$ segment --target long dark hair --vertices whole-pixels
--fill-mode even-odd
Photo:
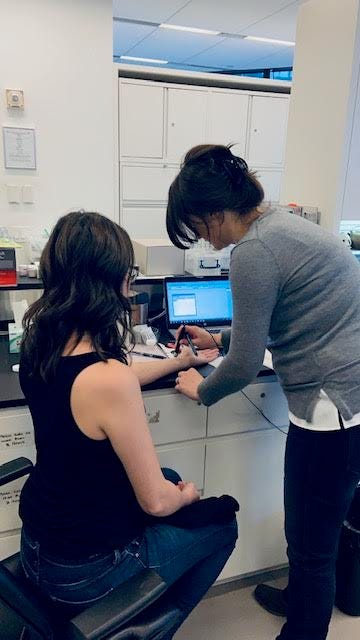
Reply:
[[[167,231],[172,242],[178,247],[184,249],[195,242],[198,238],[196,231],[191,222],[191,216],[201,218],[205,221],[209,214],[231,210],[237,212],[240,216],[244,216],[257,207],[264,200],[264,191],[254,172],[249,170],[246,161],[232,154],[230,146],[203,144],[192,148],[187,153],[179,173],[171,184],[169,192],[166,221]]]
[[[24,332],[21,351],[21,361],[31,375],[37,375],[47,381],[54,376],[65,346],[71,337],[75,334],[77,345],[85,334],[90,338],[93,347],[103,361],[112,356],[126,364],[126,341],[130,331],[130,304],[122,292],[123,285],[134,263],[133,247],[126,231],[104,216],[94,212],[76,211],[59,218],[43,251],[40,262],[40,270],[44,286],[43,294],[26,312],[23,320]]]

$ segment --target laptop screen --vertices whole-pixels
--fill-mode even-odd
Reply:
[[[197,277],[165,278],[165,299],[168,324],[169,328],[176,328],[182,323],[210,326],[230,325],[232,317],[232,298],[229,280],[226,276],[206,276],[202,278]]]

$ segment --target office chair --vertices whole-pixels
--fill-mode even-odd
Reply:
[[[18,640],[161,640],[173,629],[179,619],[180,611],[166,594],[167,585],[155,571],[147,569],[118,587],[95,604],[85,609],[73,617],[70,612],[56,605],[40,593],[27,579],[23,571],[20,559],[21,554],[17,553],[0,562],[0,603],[13,613],[22,627]],[[32,467],[31,461],[25,458],[19,458],[0,466],[0,487],[29,473]]]

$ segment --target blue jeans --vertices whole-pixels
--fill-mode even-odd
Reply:
[[[89,606],[104,596],[117,586],[139,573],[145,568],[152,568],[170,585],[167,593],[183,613],[179,626],[201,599],[216,579],[234,549],[237,537],[237,525],[235,520],[225,525],[214,524],[194,529],[183,529],[162,523],[159,517],[159,522],[145,528],[143,535],[133,540],[122,549],[115,549],[111,553],[94,555],[85,562],[76,562],[52,557],[42,551],[40,544],[29,536],[23,528],[21,543],[21,557],[24,570],[29,579],[45,594],[57,603],[82,608]],[[176,483],[181,477],[173,471],[163,469],[165,477]],[[167,637],[171,638],[176,629]]]
[[[291,424],[287,440],[285,460],[285,532],[288,545],[289,571],[289,582],[286,594],[288,605],[287,621],[282,630],[278,640],[326,640],[335,597],[335,587],[336,561],[342,524],[347,514],[360,478],[360,426],[344,430],[321,432],[310,431]]]

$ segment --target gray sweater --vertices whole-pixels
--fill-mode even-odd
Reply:
[[[233,300],[233,317],[232,328],[223,332],[222,339],[227,354],[220,366],[200,384],[199,395],[204,405],[210,405],[246,386],[254,379],[261,367],[266,345],[272,353],[274,368],[286,395],[291,412],[300,418],[311,421],[314,407],[320,389],[324,390],[346,420],[360,411],[360,268],[356,260],[340,240],[313,223],[291,214],[270,209],[254,222],[247,233],[234,248],[231,255],[230,278]]]

